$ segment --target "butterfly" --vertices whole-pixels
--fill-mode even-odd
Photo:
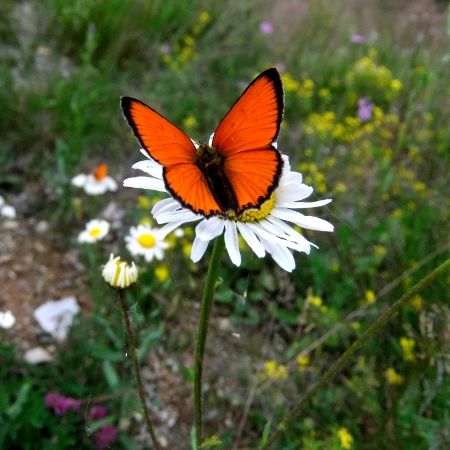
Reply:
[[[280,75],[274,67],[263,72],[253,80],[224,116],[208,143],[196,144],[179,128],[146,104],[136,99],[128,97],[121,97],[122,111],[136,138],[152,159],[162,165],[165,185],[170,194],[183,206],[208,218],[212,216],[237,217],[249,209],[257,209],[270,198],[278,184],[282,171],[283,161],[276,147],[275,141],[278,135],[283,114],[284,98]]]

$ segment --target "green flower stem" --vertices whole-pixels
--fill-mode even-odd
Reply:
[[[375,322],[349,347],[304,395],[299,402],[281,421],[276,430],[270,437],[265,444],[260,447],[260,450],[266,450],[273,444],[278,437],[286,431],[289,426],[299,415],[302,411],[305,404],[312,396],[337,374],[337,373],[360,348],[365,344],[367,340],[389,321],[409,300],[435,281],[447,271],[450,267],[450,257],[439,266],[423,278],[400,298],[384,310]]]
[[[145,421],[155,449],[159,450],[161,449],[157,440],[146,403],[144,390],[140,372],[135,336],[132,329],[126,301],[124,295],[124,289],[118,289],[119,304],[122,312],[124,325],[125,325],[128,347],[134,374],[136,380],[140,401],[143,409]]]
[[[200,318],[195,353],[194,382],[194,404],[195,426],[195,439],[198,450],[202,442],[202,383],[203,361],[209,321],[214,297],[214,293],[221,259],[224,249],[224,240],[222,236],[216,238],[209,266],[204,289],[200,312]]]

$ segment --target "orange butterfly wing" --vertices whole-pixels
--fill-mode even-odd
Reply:
[[[224,170],[236,196],[240,212],[249,207],[256,207],[269,198],[273,191],[277,187],[283,164],[280,153],[272,145],[279,132],[284,106],[284,99],[281,81],[278,71],[272,67],[259,75],[247,88],[230,109],[220,123],[213,137],[212,146],[220,151],[225,158]]]
[[[152,158],[163,166],[163,174],[167,188],[174,197],[183,205],[198,213],[209,215],[220,213],[220,208],[210,191],[205,176],[195,164],[196,147],[184,132],[151,108],[138,100],[128,97],[122,97],[121,106],[125,117],[139,142]]]

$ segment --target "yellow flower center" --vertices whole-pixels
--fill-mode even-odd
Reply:
[[[93,227],[88,233],[90,237],[94,238],[98,236],[101,232],[101,229],[98,227]]]
[[[153,234],[149,233],[145,233],[140,235],[137,240],[140,245],[145,248],[151,248],[155,246],[156,244],[156,239]]]
[[[242,214],[237,214],[233,211],[228,211],[226,215],[228,219],[233,220],[237,222],[253,222],[260,221],[264,219],[269,215],[275,204],[275,196],[276,195],[272,194],[269,199],[262,203],[259,208],[254,208],[248,209],[241,213]]]

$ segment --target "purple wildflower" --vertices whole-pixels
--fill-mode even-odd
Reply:
[[[53,409],[55,414],[61,416],[66,414],[70,409],[77,412],[80,410],[81,402],[74,398],[70,397],[66,397],[58,393],[54,392],[48,392],[45,397],[44,402],[47,407]]]
[[[117,437],[117,429],[113,424],[108,424],[98,430],[94,435],[96,448],[100,450],[105,450],[108,446],[116,441]]]
[[[88,419],[91,420],[96,421],[94,420],[99,420],[108,416],[108,409],[104,406],[98,405],[94,405],[89,411],[87,415]]]
[[[372,116],[374,105],[368,98],[364,97],[358,100],[358,108],[357,115],[359,119],[363,122],[365,122],[369,121],[372,117]]]
[[[286,71],[286,67],[284,63],[283,62],[279,62],[275,64],[275,65],[279,72],[284,73]]]
[[[260,32],[264,35],[268,35],[273,33],[274,29],[273,25],[270,22],[266,21],[262,21],[259,26]]]
[[[353,36],[352,34],[351,41],[352,43],[361,44],[365,42],[366,41],[366,37],[364,35],[358,34],[354,34]]]
[[[167,54],[165,55],[172,53],[172,46],[168,43],[163,43],[160,48],[162,53],[163,54]]]

